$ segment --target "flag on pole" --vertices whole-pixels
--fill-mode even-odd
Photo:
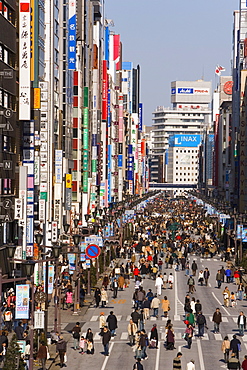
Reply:
[[[219,77],[220,76],[222,71],[225,71],[225,68],[223,66],[217,65],[215,69],[215,75],[216,73]]]

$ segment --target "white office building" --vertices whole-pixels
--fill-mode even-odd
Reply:
[[[174,184],[197,184],[198,176],[198,153],[201,142],[201,135],[205,126],[209,124],[211,120],[211,111],[210,107],[211,99],[211,82],[207,82],[202,80],[196,81],[175,81],[171,83],[171,96],[172,108],[167,108],[159,106],[153,113],[152,138],[152,152],[151,157],[150,182],[164,182]]]

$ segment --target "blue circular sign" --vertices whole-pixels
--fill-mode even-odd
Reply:
[[[97,258],[100,254],[100,249],[98,245],[94,244],[89,244],[91,245],[88,245],[85,251],[85,253],[89,258],[94,259],[92,258]]]

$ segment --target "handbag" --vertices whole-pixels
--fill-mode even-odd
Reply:
[[[241,350],[241,344],[237,343],[239,344],[237,344],[238,348],[239,353]]]
[[[50,356],[49,351],[47,346],[46,345],[47,353],[47,360],[51,359],[50,358]]]
[[[64,363],[68,362],[67,361],[67,354],[65,352],[64,357]]]
[[[168,306],[168,311],[170,311],[170,306]]]

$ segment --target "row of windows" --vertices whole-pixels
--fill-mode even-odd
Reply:
[[[196,161],[195,164],[193,160],[190,164],[194,164],[193,165],[198,163]],[[176,161],[176,164],[178,164],[178,161]],[[195,169],[197,169],[196,166]]]
[[[176,150],[176,153],[180,153],[178,152],[183,153],[197,153],[197,150]]]
[[[0,88],[0,106],[7,108],[9,108],[13,110],[14,111],[16,111],[16,97],[8,93]]]
[[[192,181],[190,182],[194,182],[198,179],[194,178],[196,179],[191,178],[190,180],[190,178],[186,179],[180,179],[182,178],[178,179],[175,179],[175,182],[186,182],[184,183],[188,182]]]
[[[14,25],[15,25],[16,20],[16,16],[14,10],[10,8],[8,4],[3,1],[5,0],[0,0],[0,14],[1,14],[9,21]]]
[[[190,158],[194,159],[195,158],[197,157],[195,156],[190,156]],[[180,157],[177,155],[176,158],[177,159]]]
[[[185,170],[189,170],[193,171],[194,169],[197,170],[197,167],[180,167],[180,170],[184,169]],[[176,170],[178,170],[178,167],[176,167]]]
[[[14,53],[13,53],[2,44],[0,44],[0,60],[14,68],[15,68],[16,58]]]

